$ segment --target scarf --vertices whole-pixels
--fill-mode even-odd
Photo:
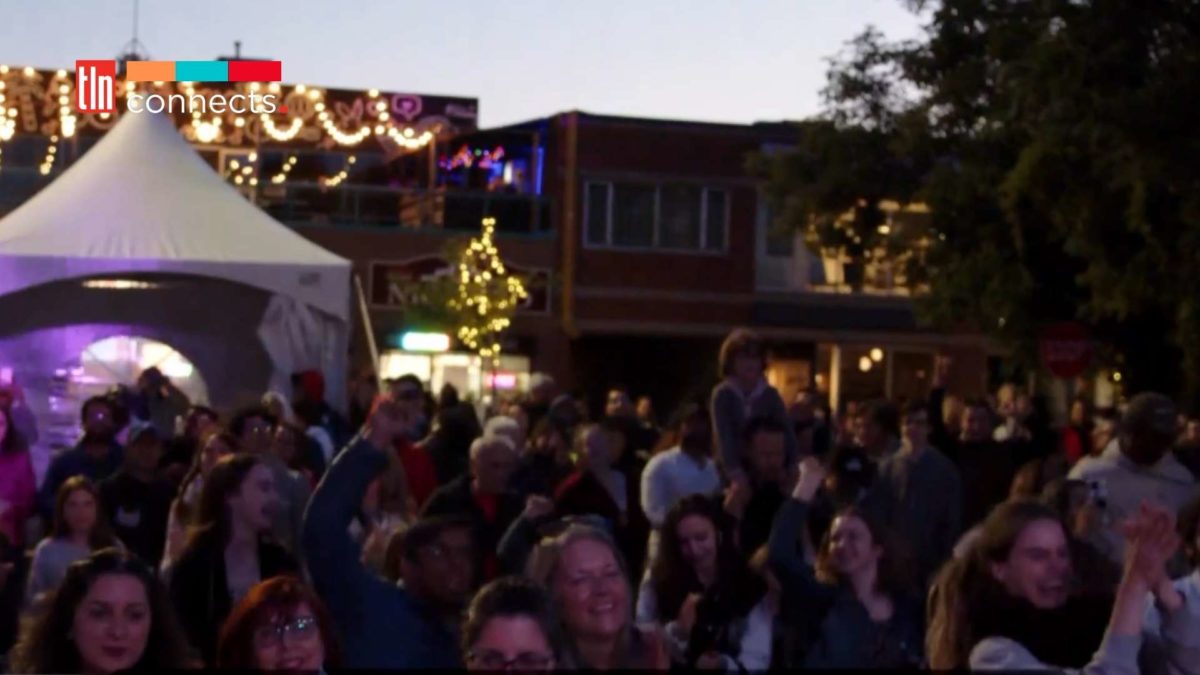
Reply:
[[[980,605],[971,614],[975,625],[974,638],[978,640],[989,637],[1005,637],[1021,644],[1043,663],[1057,667],[1081,668],[1089,662],[1101,643],[1111,613],[1113,598],[1105,596],[1072,596],[1063,607],[1052,609],[1039,609],[1024,599],[1014,597],[1002,590],[994,590],[987,593]]]

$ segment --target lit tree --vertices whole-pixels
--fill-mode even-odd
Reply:
[[[457,334],[462,343],[496,366],[501,351],[500,334],[508,328],[520,302],[528,296],[521,278],[508,273],[493,242],[496,219],[487,216],[482,222],[482,235],[472,239],[462,250],[457,259],[457,293],[450,298],[448,305],[456,317]]]

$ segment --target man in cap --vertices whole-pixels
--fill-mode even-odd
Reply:
[[[1081,460],[1071,471],[1069,478],[1088,483],[1094,501],[1103,511],[1103,525],[1094,544],[1120,565],[1123,561],[1125,541],[1119,530],[1120,524],[1127,518],[1135,515],[1143,501],[1157,503],[1177,513],[1197,492],[1197,486],[1191,473],[1169,452],[1176,437],[1176,408],[1170,399],[1160,394],[1147,392],[1137,395],[1131,401],[1122,419],[1118,434],[1100,456]]]
[[[130,427],[122,468],[110,477],[100,482],[98,487],[102,506],[116,535],[125,546],[154,568],[158,566],[165,544],[169,510],[173,494],[172,488],[159,477],[158,468],[163,452],[162,442],[154,425],[150,422],[136,421]]]

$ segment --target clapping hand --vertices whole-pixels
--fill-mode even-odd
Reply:
[[[1166,566],[1179,548],[1181,541],[1175,530],[1174,518],[1171,512],[1163,507],[1143,502],[1137,515],[1122,524],[1120,530],[1130,544],[1126,556],[1126,573],[1142,580],[1152,589],[1159,589],[1169,582]]]

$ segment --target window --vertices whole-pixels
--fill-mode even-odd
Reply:
[[[705,207],[704,211],[705,223],[705,249],[712,251],[721,251],[725,249],[726,243],[725,239],[728,223],[727,197],[724,191],[719,190],[705,189]]]
[[[681,249],[698,249],[700,241],[700,226],[702,214],[701,188],[689,186],[664,186],[660,188],[661,210],[659,246],[664,248]]]
[[[726,250],[729,224],[728,195],[727,191],[686,184],[668,184],[589,182],[585,188],[585,227],[587,244],[594,247],[651,248],[667,250],[721,252]]]
[[[655,200],[655,188],[651,186],[628,184],[618,184],[613,187],[613,204],[611,216],[611,236],[610,243],[615,246],[640,247],[650,247],[654,242]]]
[[[588,183],[586,194],[586,240],[588,244],[604,245],[608,239],[609,199],[610,185],[606,183]]]

